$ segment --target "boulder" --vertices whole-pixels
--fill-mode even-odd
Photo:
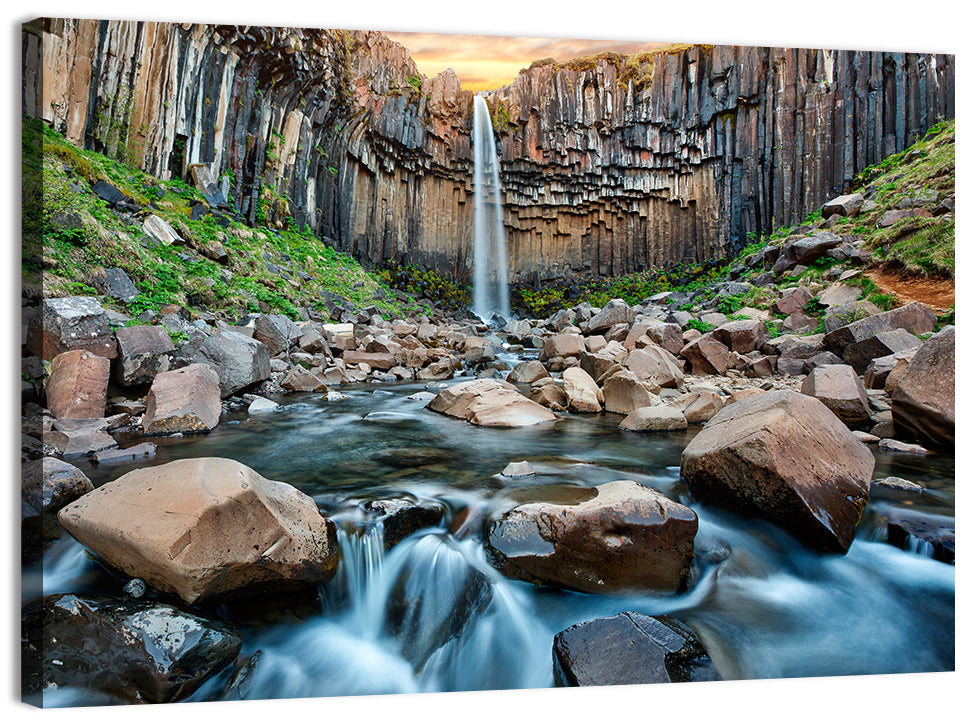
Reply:
[[[141,458],[146,458],[153,457],[156,453],[156,444],[148,442],[144,442],[122,449],[116,448],[99,451],[93,454],[90,459],[92,463],[96,464],[121,461],[128,462]]]
[[[117,380],[122,385],[129,386],[150,383],[158,373],[167,371],[170,367],[172,355],[175,349],[168,332],[164,327],[144,325],[118,328],[115,332],[118,349],[118,361],[116,371]]]
[[[178,432],[194,433],[208,431],[216,427],[220,419],[221,408],[218,376],[210,366],[202,364],[193,364],[180,369],[159,373],[155,378],[147,395],[143,426],[145,434],[166,434]]]
[[[184,245],[185,241],[173,228],[170,224],[159,216],[153,214],[143,221],[143,228],[146,234],[165,245],[180,244]]]
[[[62,460],[47,456],[23,465],[21,473],[21,518],[24,540],[33,542],[58,536],[61,530],[56,514],[62,508],[85,494],[94,490],[92,483],[80,469]]]
[[[878,228],[886,228],[891,226],[901,220],[917,217],[924,217],[922,218],[932,217],[932,213],[926,209],[920,208],[907,208],[905,209],[891,209],[883,213],[878,223]]]
[[[806,266],[810,264],[829,250],[838,247],[844,241],[840,236],[826,231],[819,232],[788,242],[784,250],[784,256],[789,256],[794,264]]]
[[[624,300],[617,298],[606,303],[601,310],[590,318],[588,322],[588,333],[601,333],[618,324],[632,324],[635,318],[635,313],[629,305]]]
[[[420,529],[434,527],[441,523],[444,517],[444,509],[441,504],[434,502],[419,502],[405,498],[371,500],[365,503],[364,508],[381,526],[383,544],[386,551]]]
[[[187,344],[178,351],[178,359],[190,363],[198,363],[210,366],[217,374],[220,394],[221,398],[226,398],[268,379],[271,373],[271,365],[270,352],[264,344],[254,338],[239,332],[224,330],[200,341]]]
[[[601,392],[597,384],[587,372],[577,367],[565,369],[561,375],[563,382],[563,389],[567,397],[567,407],[571,412],[582,413],[597,413],[602,411]]]
[[[808,334],[812,333],[817,329],[819,322],[816,318],[812,318],[798,311],[789,315],[782,323],[781,328],[781,333],[791,333]]]
[[[859,214],[864,203],[864,199],[862,195],[858,193],[841,195],[827,202],[822,206],[821,211],[823,217],[828,218],[835,214],[846,217],[854,217]]]
[[[623,366],[645,383],[651,383],[659,387],[679,387],[683,380],[684,376],[680,366],[680,361],[660,347],[649,346],[645,348],[632,350],[622,362]]]
[[[47,298],[42,301],[40,316],[29,327],[28,344],[32,353],[46,360],[50,360],[60,353],[72,350],[86,350],[106,358],[114,358],[117,352],[116,341],[111,330],[107,313],[95,298],[83,296]]]
[[[574,625],[556,634],[553,641],[553,674],[556,686],[595,686],[721,680],[721,676],[693,632],[671,617],[653,617],[630,611],[612,617],[600,618]]]
[[[719,411],[724,407],[724,402],[720,395],[713,392],[701,391],[687,394],[671,402],[668,407],[679,410],[684,416],[688,423],[704,423],[708,421]]]
[[[852,367],[848,365],[826,365],[815,367],[804,380],[801,387],[801,393],[818,399],[851,429],[866,429],[871,425],[870,420],[871,412],[867,395],[864,385]]]
[[[725,345],[732,351],[743,354],[756,350],[769,335],[766,325],[763,321],[750,319],[733,321],[723,324],[712,331],[711,336]]]
[[[575,317],[574,311],[567,309],[561,309],[548,318],[546,322],[546,327],[553,332],[558,332],[567,326],[572,325]]]
[[[544,362],[555,357],[578,357],[585,348],[585,344],[584,340],[581,336],[574,333],[558,333],[547,338],[545,344],[540,352],[539,360]]]
[[[327,335],[330,347],[342,352],[355,349],[354,325],[350,323],[323,324],[323,329]]]
[[[94,419],[104,417],[106,405],[106,395],[110,372],[110,360],[86,350],[74,350],[58,354],[51,363],[50,376],[46,386],[46,397],[49,410],[55,418]]]
[[[893,330],[881,332],[872,336],[855,341],[846,347],[843,354],[843,360],[861,374],[865,373],[871,361],[876,358],[900,352],[920,348],[922,341],[917,337],[901,327]]]
[[[953,517],[935,515],[903,508],[887,508],[882,515],[886,524],[885,536],[887,543],[902,549],[912,551],[951,565],[955,565],[955,521]]]
[[[535,402],[554,411],[561,412],[565,410],[567,399],[565,392],[553,379],[547,377],[537,382],[537,385],[533,385],[531,399]]]
[[[929,446],[949,449],[954,447],[955,423],[955,326],[947,326],[926,341],[916,353],[894,389],[892,409],[895,433],[900,438],[918,441]]]
[[[639,432],[662,431],[682,430],[686,429],[688,422],[686,418],[678,408],[667,406],[652,406],[637,408],[630,412],[619,425],[620,430]]]
[[[395,366],[395,357],[390,353],[376,353],[346,350],[342,356],[346,364],[354,364],[356,365],[365,364],[374,369],[385,371],[389,370]]]
[[[684,585],[693,554],[693,542],[697,529],[697,516],[691,509],[673,501],[655,490],[631,481],[615,481],[591,488],[572,488],[571,493],[560,499],[523,503],[487,523],[485,534],[487,556],[503,575],[537,584],[547,584],[584,592],[611,593],[626,590],[654,590],[677,591]]]
[[[819,550],[846,552],[854,539],[856,526],[868,499],[875,457],[833,413],[817,399],[791,391],[772,391],[727,406],[712,418],[682,452],[681,475],[693,494],[704,501],[758,515],[792,533],[803,543]]]
[[[549,373],[539,361],[535,360],[524,361],[516,365],[508,375],[507,380],[512,383],[519,383],[530,384],[542,378],[549,377]]]
[[[56,594],[31,603],[24,609],[22,627],[26,634],[24,653],[31,649],[37,658],[25,660],[23,689],[30,694],[56,686],[96,690],[116,700],[131,703],[165,703],[186,699],[205,679],[237,657],[242,645],[241,636],[231,624],[156,602],[132,599],[117,599],[90,595]]]
[[[823,339],[823,343],[826,348],[841,357],[845,357],[846,348],[852,343],[901,328],[914,335],[919,335],[933,331],[936,324],[936,316],[930,309],[917,301],[858,320],[826,334]]]
[[[804,286],[795,286],[781,291],[780,298],[771,305],[771,311],[788,315],[793,313],[803,311],[812,296],[808,288]]]
[[[526,398],[511,386],[492,379],[478,379],[457,384],[440,392],[426,407],[431,410],[454,417],[466,420],[475,425],[503,427],[524,427],[557,420],[556,415],[538,403]]]
[[[649,326],[646,330],[646,336],[652,339],[664,349],[671,354],[678,354],[685,344],[682,338],[682,331],[681,327],[674,323],[657,322]]]
[[[140,292],[123,269],[119,268],[109,268],[105,269],[99,269],[92,274],[91,281],[92,285],[101,293],[124,303],[128,303],[138,296]]]
[[[117,442],[108,432],[109,421],[105,418],[87,419],[81,419],[61,418],[54,422],[52,431],[43,434],[43,442],[49,446],[57,453],[65,457],[87,455],[118,446]]]
[[[60,524],[74,537],[111,566],[132,577],[142,579],[160,591],[174,593],[190,604],[244,592],[289,585],[313,585],[331,580],[338,566],[338,556],[335,525],[320,513],[313,499],[288,484],[269,480],[236,461],[222,458],[193,458],[132,471],[86,495],[59,511]]]
[[[691,341],[681,350],[680,355],[689,361],[693,375],[723,375],[727,369],[729,358],[729,349],[722,343],[708,335],[704,335]]]
[[[609,375],[604,382],[602,390],[605,410],[609,412],[627,415],[638,408],[655,405],[658,401],[649,391],[644,384],[635,373],[622,370]]]
[[[324,392],[327,388],[321,377],[315,373],[295,363],[283,377],[279,384],[284,390],[295,392]]]
[[[296,345],[302,334],[302,329],[287,316],[276,314],[257,315],[254,320],[254,338],[264,344],[272,357],[279,355],[288,351]]]

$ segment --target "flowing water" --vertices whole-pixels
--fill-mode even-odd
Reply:
[[[524,429],[484,429],[428,411],[412,394],[426,390],[425,384],[346,387],[347,400],[330,402],[309,396],[277,398],[288,405],[282,413],[227,416],[210,435],[158,440],[157,464],[182,457],[219,456],[234,458],[270,478],[292,483],[313,497],[338,526],[342,560],[337,576],[314,598],[269,608],[219,607],[218,614],[236,623],[244,636],[241,671],[229,667],[210,679],[189,699],[268,698],[540,687],[552,686],[551,645],[554,634],[575,623],[628,610],[673,615],[696,630],[725,679],[938,671],[954,668],[954,567],[920,554],[881,543],[877,511],[909,502],[931,513],[954,515],[953,458],[879,456],[876,476],[899,475],[926,485],[927,493],[872,500],[858,530],[858,539],[846,556],[815,554],[767,523],[692,502],[678,478],[680,453],[698,429],[654,435],[619,432],[617,415],[569,416],[559,423]],[[516,501],[574,486],[585,487],[630,478],[690,504],[699,516],[695,572],[685,593],[602,596],[542,588],[502,577],[486,560],[478,520]],[[25,571],[25,595],[35,595],[41,574],[44,593],[68,591],[120,594],[124,580],[107,574],[70,538],[51,544],[42,567]],[[385,551],[380,526],[366,522],[362,507],[367,500],[393,497],[440,503],[446,518]],[[93,466],[83,460],[77,464],[99,485],[143,464]],[[44,699],[51,705],[104,701],[97,695],[59,689]],[[507,463],[528,459],[536,476],[512,480],[499,475]],[[453,533],[453,522],[459,514],[470,519]]]
[[[473,273],[473,312],[481,318],[488,320],[496,313],[507,319],[510,315],[505,241],[499,163],[494,134],[487,103],[483,96],[474,97],[473,150],[474,238]]]

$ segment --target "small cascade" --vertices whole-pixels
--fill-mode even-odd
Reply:
[[[508,278],[499,163],[488,105],[483,97],[476,95],[474,99],[473,150],[474,229],[473,280],[473,312],[484,320],[490,320],[496,313],[504,319],[509,319]]]

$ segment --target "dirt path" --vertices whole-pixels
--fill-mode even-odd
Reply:
[[[926,305],[939,314],[947,312],[955,300],[955,288],[954,279],[939,279],[904,276],[900,272],[889,271],[879,268],[875,268],[864,273],[883,291],[895,295],[904,303],[918,301]]]

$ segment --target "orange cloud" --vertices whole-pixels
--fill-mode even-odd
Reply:
[[[527,68],[534,61],[550,57],[559,62],[607,51],[629,54],[658,47],[667,43],[544,38],[513,36],[498,36],[397,32],[385,32],[387,36],[406,47],[416,63],[420,72],[430,78],[450,67],[456,72],[463,87],[474,92],[501,87],[510,83],[522,69]]]

